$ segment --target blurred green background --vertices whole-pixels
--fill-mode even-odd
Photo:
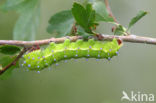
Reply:
[[[0,103],[121,103],[122,92],[123,90],[127,92],[133,91],[145,93],[152,93],[156,95],[156,56],[156,46],[152,45],[142,44],[124,43],[124,46],[121,48],[119,56],[115,57],[109,62],[106,60],[101,60],[97,62],[95,59],[89,59],[88,63],[85,59],[78,59],[78,61],[72,60],[68,61],[68,63],[60,62],[58,66],[52,65],[48,71],[48,69],[43,71],[39,74],[35,72],[25,72],[21,70],[17,69],[13,71],[13,75],[7,80],[0,80]],[[109,0],[114,14],[117,18],[120,23],[126,26],[132,17],[136,15],[139,10],[144,10],[150,13],[140,21],[133,27],[132,32],[137,35],[156,37],[156,11],[156,0]],[[43,39],[51,37],[52,35],[47,33],[46,29],[48,25],[48,21],[52,15],[59,11],[71,8],[73,0],[41,0],[41,23],[37,35],[37,39]],[[7,40],[12,39],[12,34],[14,25],[18,17],[17,13],[13,11],[6,13],[0,11],[0,40]],[[101,33],[107,33],[111,34],[110,29],[112,26],[102,22],[98,30]]]

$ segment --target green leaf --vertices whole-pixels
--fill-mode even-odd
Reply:
[[[18,9],[18,6],[26,0],[6,0],[5,4],[0,7],[4,10],[5,10],[5,11]]]
[[[0,66],[0,70],[2,70],[3,69],[1,63]]]
[[[50,21],[49,19],[49,24],[50,24],[47,29],[48,32],[50,33],[54,33],[54,32],[58,33],[57,37],[60,37],[68,35],[71,31],[72,27],[74,23],[74,18],[73,18],[71,10],[65,10],[67,11],[62,11],[58,13],[51,17]]]
[[[92,5],[93,4],[88,4],[86,5],[86,9],[88,16],[88,27],[93,27],[93,26],[98,24],[96,23],[95,22],[95,10],[93,10]]]
[[[7,0],[5,4],[2,7],[3,9],[8,11],[9,10],[16,10],[20,15],[15,25],[13,32],[13,39],[18,40],[35,40],[35,36],[37,31],[38,26],[39,26],[40,10],[40,0]]]
[[[16,46],[10,45],[1,45],[0,48],[0,53],[11,55],[15,54],[20,51],[20,48]]]
[[[83,37],[83,39],[88,39],[89,36],[94,35],[86,32],[85,32],[83,28],[79,26],[77,26],[77,34]]]
[[[109,14],[104,3],[100,1],[96,1],[98,2],[93,2],[93,7],[96,12],[96,20],[99,21],[110,22],[115,23],[113,18],[109,16]]]
[[[121,25],[118,25],[115,30],[114,33],[114,35],[127,35],[126,31],[128,30]]]
[[[148,13],[144,11],[139,11],[139,12],[136,17],[132,18],[129,24],[128,29],[128,30],[137,22]]]
[[[93,27],[93,26],[98,24],[95,22],[95,10],[93,10],[92,5],[93,4],[87,4],[85,9],[81,4],[75,2],[73,5],[72,12],[73,15],[75,19],[77,24],[78,24],[88,33],[92,33],[91,27]]]
[[[13,70],[18,67],[18,63],[15,63],[17,64],[11,67],[2,74],[0,75],[0,79],[3,80],[4,80],[8,79],[11,75]],[[2,67],[5,67],[6,66],[13,61],[15,57],[5,56],[0,58],[0,63]]]

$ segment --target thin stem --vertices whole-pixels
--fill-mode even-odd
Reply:
[[[125,42],[138,43],[143,43],[156,45],[156,38],[145,37],[141,36],[132,35],[122,36],[108,35],[102,35],[104,41],[105,40],[113,40],[111,39],[115,38],[119,39]]]
[[[68,38],[69,39],[73,42],[77,40],[78,39],[83,38],[79,36],[70,36],[72,37],[67,37],[57,38],[53,38],[41,40],[31,41],[24,41],[10,40],[0,40],[0,45],[6,45],[4,44],[13,45],[24,47],[30,47],[34,45],[41,45],[39,46],[44,45],[46,45],[50,43],[51,42],[59,43],[64,42],[64,40]]]
[[[14,60],[9,64],[1,70],[0,71],[0,76],[2,74],[8,69],[14,65],[16,65],[17,62],[27,50],[25,47]]]
[[[108,0],[104,0],[105,4],[110,16],[114,19],[114,20],[117,24],[118,22],[116,18],[113,14],[109,4]]]
[[[51,42],[60,43],[64,42],[66,39],[70,39],[72,43],[73,42],[79,39],[80,39],[84,38],[81,36],[70,36],[70,37],[54,38],[42,40],[30,41],[25,41],[9,40],[0,40],[0,45],[6,45],[4,44],[13,45],[24,47],[30,47],[34,45],[47,45]],[[113,38],[121,39],[122,41],[126,42],[137,43],[141,43],[152,44],[156,45],[156,38],[145,37],[133,35],[124,36],[110,35],[101,34],[101,40],[105,41],[106,40],[111,41],[109,40],[113,40]],[[96,39],[96,37],[91,37],[94,38]]]

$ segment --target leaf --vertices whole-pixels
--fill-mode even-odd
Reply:
[[[92,5],[93,4],[87,4],[85,9],[81,4],[75,2],[73,5],[72,12],[73,15],[77,23],[78,24],[88,33],[92,33],[91,27],[93,27],[93,26],[98,24],[95,22],[95,10],[93,10]]]
[[[0,53],[11,55],[15,54],[20,51],[20,48],[16,46],[10,45],[1,45],[0,48]]]
[[[129,24],[128,29],[128,30],[137,22],[148,13],[144,11],[139,11],[139,12],[136,17],[132,18]]]
[[[127,33],[126,34],[127,29],[121,25],[118,25],[115,30],[114,33],[114,35],[126,35]]]
[[[54,33],[54,32],[58,33],[57,37],[60,37],[65,36],[71,32],[72,27],[74,23],[74,19],[72,15],[72,12],[69,10],[65,10],[67,11],[62,11],[58,13],[51,17],[51,19],[49,21],[49,25],[47,29],[48,32],[50,33]]]
[[[13,39],[16,40],[35,40],[35,36],[37,31],[37,27],[39,26],[40,8],[40,0],[7,0],[5,4],[2,6],[4,10],[16,10],[20,15],[15,25],[13,32]]]
[[[2,70],[3,69],[1,63],[0,66],[0,70]]]
[[[16,63],[16,65],[11,67],[2,74],[0,75],[0,79],[3,80],[4,80],[8,79],[11,75],[13,70],[18,67],[18,63]],[[0,63],[2,67],[5,67],[6,66],[13,61],[15,57],[11,58],[13,57],[7,56],[2,57],[0,59]]]
[[[94,35],[86,32],[85,32],[83,28],[79,26],[77,26],[77,34],[83,37],[83,39],[88,39],[89,36]]]
[[[19,5],[25,1],[26,0],[6,0],[6,3],[0,7],[2,8],[2,9],[6,11],[11,10],[13,10],[14,8],[14,10],[18,8]]]
[[[88,16],[88,26],[90,27],[94,27],[92,26],[96,25],[95,20],[95,10],[93,10],[92,5],[93,4],[88,4],[86,5],[86,9]]]
[[[113,18],[109,16],[109,14],[104,3],[100,1],[96,1],[98,2],[93,2],[93,7],[96,12],[96,21],[100,21],[109,22],[115,23]]]

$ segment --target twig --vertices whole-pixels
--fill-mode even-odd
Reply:
[[[17,62],[27,50],[25,47],[14,60],[15,61],[13,61],[1,70],[0,71],[0,75],[4,73],[5,71],[14,65],[16,65]]]
[[[6,45],[6,44],[10,45],[14,45],[24,47],[30,47],[34,45],[41,45],[39,46],[44,45],[46,45],[50,43],[51,42],[59,43],[64,42],[64,40],[68,38],[69,39],[73,42],[77,40],[77,39],[81,39],[83,37],[79,36],[74,36],[70,37],[66,37],[58,38],[53,38],[41,40],[31,41],[24,41],[10,40],[0,40],[0,45]]]
[[[114,20],[117,24],[118,22],[116,18],[113,14],[110,7],[108,0],[104,0],[105,4],[110,16],[114,19]]]
[[[77,31],[76,22],[74,22],[72,27],[71,34],[74,34],[74,37]]]
[[[115,38],[119,39],[125,42],[138,43],[143,43],[156,45],[156,38],[145,37],[141,36],[132,35],[122,36],[108,35],[102,35],[104,41],[105,40],[113,40],[111,39]]]
[[[113,14],[113,13],[109,4],[108,0],[104,0],[108,13],[109,11],[109,16],[111,16],[118,25],[119,23],[116,18]],[[113,28],[112,26],[112,32],[114,32],[117,27],[118,26],[114,26]],[[130,35],[127,31],[125,35]]]
[[[24,47],[30,47],[34,45],[47,45],[51,42],[60,43],[64,42],[66,39],[70,39],[71,41],[72,42],[73,42],[79,39],[80,39],[84,38],[80,36],[70,36],[70,37],[54,38],[42,40],[30,41],[25,41],[9,40],[0,40],[0,45],[6,45],[4,44],[13,45]],[[102,34],[101,38],[105,41],[106,39],[106,41],[109,40],[107,41],[113,40],[113,38],[121,39],[122,41],[126,42],[137,43],[141,43],[152,44],[156,45],[156,38],[145,37],[133,35],[123,36],[112,35],[108,35]],[[96,40],[96,37],[92,37],[95,38]]]

